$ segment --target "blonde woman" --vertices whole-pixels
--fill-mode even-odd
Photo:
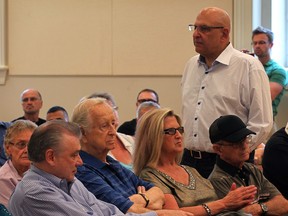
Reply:
[[[223,199],[217,200],[217,196],[210,181],[202,177],[193,167],[183,166],[179,165],[183,150],[183,137],[184,129],[181,125],[180,117],[171,110],[172,109],[157,109],[144,114],[141,119],[137,124],[135,149],[134,156],[134,168],[135,174],[140,176],[144,180],[152,182],[164,192],[165,198],[165,203],[164,208],[169,209],[180,209],[199,215],[213,215],[228,211],[237,210],[249,204],[253,201],[256,190],[256,186],[243,187],[236,189],[235,183],[232,185],[231,190]],[[246,215],[245,213],[235,212],[234,215]],[[231,215],[230,211],[227,215]]]

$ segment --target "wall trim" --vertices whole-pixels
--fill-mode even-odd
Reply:
[[[244,49],[248,49],[250,51],[252,50],[251,41],[252,27],[253,15],[252,17],[253,9],[253,4],[252,0],[234,0],[233,3],[233,17],[232,15],[233,23],[233,44],[234,48],[240,50]]]
[[[8,67],[2,66],[0,68],[0,85],[4,85],[6,82],[6,80],[8,72]]]
[[[8,66],[6,64],[6,56],[7,52],[6,39],[7,32],[6,23],[6,8],[7,10],[6,3],[7,3],[6,0],[0,0],[0,85],[6,84],[5,83],[8,70]]]

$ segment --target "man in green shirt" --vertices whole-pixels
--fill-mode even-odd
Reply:
[[[277,116],[277,108],[279,104],[284,92],[284,88],[286,84],[286,70],[281,66],[273,60],[272,60],[270,55],[273,44],[274,35],[272,31],[259,25],[252,33],[252,43],[255,54],[263,65],[266,72],[269,78],[272,103],[273,111],[273,117]]]

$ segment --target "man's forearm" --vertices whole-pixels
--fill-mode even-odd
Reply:
[[[288,202],[282,195],[278,195],[266,202],[264,202],[268,208],[267,216],[268,215],[279,215],[279,216],[283,215],[288,214]],[[243,208],[244,212],[249,213],[253,215],[260,215],[263,213],[260,205],[258,204],[260,203],[256,203]]]
[[[162,208],[165,202],[164,194],[160,188],[156,187],[153,187],[146,191],[145,194],[149,199],[149,205],[146,207],[153,210],[163,209]]]

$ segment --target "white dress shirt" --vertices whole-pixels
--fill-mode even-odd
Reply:
[[[230,43],[225,50],[221,53],[210,68],[202,61],[200,55],[195,56],[190,59],[186,65],[181,83],[182,91],[182,115],[185,132],[184,140],[186,148],[200,151],[213,152],[212,145],[209,138],[209,134],[208,130],[212,122],[217,118],[223,115],[234,114],[241,118],[248,128],[256,133],[250,146],[251,150],[255,149],[257,145],[264,141],[268,135],[272,127],[273,119],[269,81],[264,69],[259,60],[247,54],[234,49]]]

